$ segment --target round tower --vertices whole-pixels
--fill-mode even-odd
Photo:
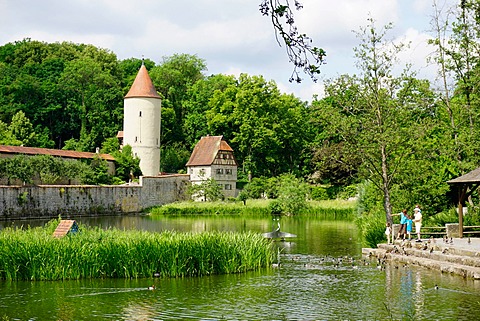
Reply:
[[[161,113],[161,98],[156,91],[146,68],[143,63],[129,91],[124,99],[123,145],[131,145],[134,156],[140,157],[140,168],[144,176],[155,176],[159,175],[160,163],[160,135]]]

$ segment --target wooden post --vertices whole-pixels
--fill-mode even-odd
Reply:
[[[462,238],[463,236],[463,206],[462,202],[459,202],[458,206],[459,224],[459,238]]]
[[[459,238],[463,238],[463,202],[465,201],[467,188],[468,188],[466,184],[461,184],[459,190],[459,201],[458,205],[459,225]]]

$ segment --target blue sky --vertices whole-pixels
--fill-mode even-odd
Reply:
[[[310,100],[313,94],[322,95],[323,79],[333,78],[343,73],[355,73],[353,49],[359,43],[352,31],[366,25],[369,14],[378,21],[379,26],[392,22],[395,27],[389,36],[398,40],[411,43],[411,49],[401,56],[403,61],[412,63],[422,77],[434,78],[435,69],[426,65],[426,56],[433,50],[426,45],[433,0],[300,0],[304,8],[295,14],[300,31],[309,34],[317,46],[324,48],[327,52],[327,64],[323,66],[320,81],[314,85],[306,75],[301,85],[288,83],[292,69],[284,50],[276,42],[273,29],[268,18],[261,15],[258,9],[260,0],[198,0],[194,1],[178,0],[138,0],[134,1],[120,0],[0,0],[0,45],[25,38],[49,42],[71,41],[77,43],[87,43],[112,50],[121,59],[144,56],[158,63],[165,57],[177,53],[195,54],[206,61],[209,74],[221,73],[238,75],[243,72],[253,75],[262,75],[268,80],[274,80],[282,92],[291,93],[305,100]],[[452,0],[446,3],[457,3]]]

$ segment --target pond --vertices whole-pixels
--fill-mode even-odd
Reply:
[[[340,320],[477,320],[480,309],[480,283],[414,266],[401,266],[387,264],[385,269],[378,269],[376,262],[364,259],[361,255],[362,244],[355,224],[343,221],[327,221],[317,218],[295,217],[282,217],[281,222],[282,231],[296,234],[297,238],[283,242],[275,242],[278,247],[280,267],[244,274],[172,279],[116,279],[40,282],[19,281],[15,282],[0,281],[0,319],[15,320]],[[270,232],[273,225],[270,217],[213,216],[209,217],[175,216],[163,217],[136,216],[118,217],[80,218],[80,222],[90,225],[154,231],[171,230],[200,232],[213,230]],[[0,222],[0,228],[12,225],[43,225],[44,221],[14,222]],[[157,288],[151,291],[147,288],[153,285]]]

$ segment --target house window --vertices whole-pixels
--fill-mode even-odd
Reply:
[[[190,168],[190,174],[193,174],[194,172],[193,168]]]
[[[135,142],[138,142],[138,137],[136,135],[135,140]]]
[[[200,177],[201,176],[205,175],[205,169],[200,169],[199,172]]]
[[[225,184],[225,190],[232,190],[232,185],[230,184]]]
[[[232,175],[232,169],[225,169],[225,174],[230,175]]]
[[[217,174],[223,174],[223,168],[217,168],[216,171]]]

